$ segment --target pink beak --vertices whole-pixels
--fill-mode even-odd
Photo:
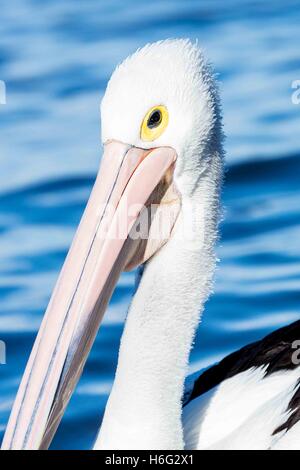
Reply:
[[[11,414],[2,445],[2,449],[46,449],[50,444],[74,389],[81,375],[85,363],[117,281],[126,263],[126,246],[132,226],[138,218],[140,210],[168,169],[176,160],[176,152],[170,148],[158,148],[147,151],[117,142],[113,141],[106,143],[99,173],[83,216],[54,290],[29,359]]]

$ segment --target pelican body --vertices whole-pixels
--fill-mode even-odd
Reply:
[[[300,367],[292,358],[294,340],[300,337],[299,322],[235,353],[196,378],[188,391],[183,393],[192,343],[207,299],[211,291],[216,258],[214,249],[218,234],[220,191],[223,178],[223,135],[218,90],[211,68],[196,44],[180,39],[149,44],[132,55],[116,68],[108,84],[101,106],[103,155],[99,172],[91,195],[45,314],[18,392],[2,444],[2,449],[48,449],[81,373],[115,286],[122,271],[142,265],[142,273],[129,309],[121,341],[116,375],[99,433],[94,445],[94,449],[259,449],[300,448]]]

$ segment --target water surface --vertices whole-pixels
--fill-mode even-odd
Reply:
[[[71,0],[12,0],[1,4],[0,41],[0,78],[7,84],[7,105],[0,105],[0,338],[7,344],[7,365],[0,365],[0,435],[1,439],[21,376],[52,289],[93,184],[100,157],[99,103],[108,78],[116,64],[134,50],[147,42],[170,37],[188,37],[198,40],[214,64],[220,80],[226,133],[227,175],[223,198],[225,209],[221,240],[218,249],[220,260],[216,276],[215,291],[208,303],[191,358],[191,372],[207,366],[233,350],[264,335],[274,329],[299,318],[300,256],[299,242],[300,236],[300,141],[300,105],[291,104],[292,81],[300,78],[300,9],[298,1],[202,0],[148,2],[144,0],[87,0],[83,2]],[[52,448],[90,448],[97,432],[114,375],[119,341],[126,312],[133,291],[134,273],[126,273],[121,278],[83,376]]]

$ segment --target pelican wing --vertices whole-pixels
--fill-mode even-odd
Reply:
[[[276,331],[261,340],[251,344],[229,355],[218,364],[205,371],[195,380],[188,400],[184,407],[183,418],[186,447],[202,449],[270,449],[282,448],[300,449],[300,371],[299,350],[300,320]]]

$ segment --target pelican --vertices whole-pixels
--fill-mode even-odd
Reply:
[[[219,96],[213,73],[197,44],[180,39],[161,41],[141,48],[116,68],[108,84],[101,106],[103,155],[94,187],[48,306],[16,397],[2,445],[2,449],[48,449],[81,373],[114,288],[122,271],[142,265],[137,288],[129,309],[121,341],[117,371],[100,430],[94,449],[300,449],[300,359],[294,342],[300,338],[300,321],[285,327],[227,357],[219,363],[195,377],[187,391],[184,387],[191,347],[207,299],[211,291],[216,258],[214,250],[218,232],[220,190],[223,177],[223,136]]]

